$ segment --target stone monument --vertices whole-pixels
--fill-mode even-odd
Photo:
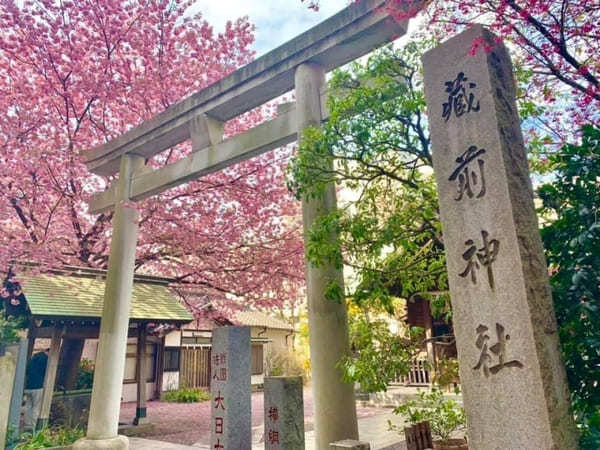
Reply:
[[[251,450],[252,445],[251,432],[251,410],[250,327],[244,326],[228,326],[214,329],[212,333],[211,372],[211,450]]]
[[[441,214],[462,386],[468,422],[470,449],[575,449],[578,439],[570,410],[570,400],[564,368],[560,356],[556,322],[544,255],[533,203],[533,193],[515,99],[515,88],[510,58],[506,49],[491,33],[480,26],[475,26],[424,54],[425,88]]]
[[[303,397],[303,385],[301,377],[265,377],[264,382],[264,434],[265,450],[305,450]]]

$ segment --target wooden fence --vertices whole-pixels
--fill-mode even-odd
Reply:
[[[210,388],[211,364],[211,351],[210,347],[184,347],[181,349],[180,374],[180,387],[185,388],[194,388],[201,387]]]
[[[403,429],[404,430],[406,441],[406,446],[407,450],[425,450],[433,447],[432,438],[430,427],[430,422],[425,421]]]
[[[428,366],[428,361],[419,359],[413,361],[412,366],[407,375],[398,375],[392,384],[398,384],[412,386],[427,386],[431,385],[430,372]]]

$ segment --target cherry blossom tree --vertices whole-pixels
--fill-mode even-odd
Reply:
[[[252,59],[253,26],[244,18],[228,23],[222,33],[216,33],[200,15],[187,12],[193,2],[184,0],[158,0],[134,1],[6,0],[0,3],[0,236],[0,260],[5,273],[14,262],[31,262],[47,267],[68,265],[106,268],[108,259],[112,213],[90,216],[85,203],[91,193],[104,190],[112,179],[89,174],[82,162],[81,152],[103,143],[160,112],[186,96],[220,79]],[[283,183],[285,161],[288,157],[285,148],[169,191],[139,204],[141,215],[136,271],[174,277],[179,283],[194,283],[213,299],[236,298],[275,303],[296,290],[303,277],[302,241],[297,220],[297,206]],[[267,118],[271,111],[263,107],[225,125],[225,134],[235,134]],[[168,164],[190,152],[189,145],[180,145],[148,161],[153,168]]]
[[[543,134],[551,138],[551,142],[560,144],[569,138],[575,130],[579,130],[584,123],[600,123],[600,61],[597,56],[600,52],[600,5],[597,0],[387,0],[385,9],[398,20],[410,17],[422,17],[424,30],[427,35],[435,34],[441,41],[474,23],[485,23],[499,38],[508,42],[511,50],[521,87],[522,116],[535,119],[532,138],[543,128]],[[318,8],[319,0],[307,2],[313,9]],[[474,42],[472,50],[476,51],[483,46],[481,42]]]

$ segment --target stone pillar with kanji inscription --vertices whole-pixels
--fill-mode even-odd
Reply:
[[[578,447],[578,438],[570,410],[570,398],[560,354],[556,322],[544,255],[533,203],[533,193],[515,99],[515,88],[510,58],[505,47],[495,41],[495,36],[480,26],[475,26],[424,54],[425,88],[433,151],[433,161],[437,181],[462,387],[468,423],[470,449],[573,449]],[[472,55],[473,43],[478,44],[479,50]]]
[[[211,370],[211,450],[250,450],[252,446],[251,431],[251,410],[250,327],[242,326],[218,327],[212,331]]]
[[[265,450],[301,450],[305,448],[303,393],[302,377],[265,377],[264,382],[264,436]]]

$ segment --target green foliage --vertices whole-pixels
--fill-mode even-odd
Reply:
[[[410,42],[401,50],[386,49],[371,57],[365,65],[354,63],[349,71],[336,71],[330,82],[330,120],[320,129],[309,129],[303,135],[297,156],[289,167],[289,185],[299,197],[312,198],[325,195],[327,184],[336,183],[340,188],[340,210],[318,219],[307,235],[306,244],[309,263],[316,265],[330,263],[351,268],[353,280],[347,284],[345,296],[362,309],[394,313],[393,301],[395,297],[409,298],[415,294],[431,297],[434,314],[450,316],[448,297],[436,294],[447,291],[447,279],[435,185],[431,173],[431,154],[421,76],[420,56],[433,42]],[[532,169],[554,179],[539,190],[549,224],[543,230],[543,238],[553,275],[551,280],[555,295],[555,306],[575,415],[583,431],[582,446],[600,449],[600,259],[600,180],[600,128],[591,126],[585,127],[582,145],[567,145],[557,152],[557,136],[530,125],[545,112],[538,100],[521,89],[518,107],[525,121]],[[362,335],[377,342],[370,348],[365,344],[357,354],[343,362],[347,378],[364,382],[369,389],[382,388],[385,383],[381,372],[368,366],[379,366],[376,357],[380,351],[379,325],[360,321],[353,325],[359,343]],[[534,73],[517,68],[517,78],[525,86]],[[341,292],[336,292],[330,298],[341,299]],[[396,374],[387,370],[390,379]]]
[[[354,63],[350,70],[334,72],[329,87],[333,95],[329,98],[330,119],[321,129],[311,128],[304,132],[298,153],[289,167],[289,185],[299,197],[312,198],[325,195],[327,184],[336,183],[342,187],[340,207],[336,212],[319,217],[307,233],[306,250],[308,261],[314,265],[332,264],[336,267],[346,266],[353,269],[354,281],[347,284],[345,294],[333,285],[328,290],[328,298],[339,301],[348,296],[357,304],[392,312],[394,297],[407,298],[416,293],[446,290],[447,282],[435,183],[432,174],[429,136],[426,130],[425,105],[422,82],[420,57],[423,51],[432,45],[432,41],[410,42],[401,50],[387,48],[375,54],[364,64]],[[448,308],[439,308],[441,314]]]
[[[202,402],[210,400],[210,393],[204,389],[200,388],[180,388],[180,389],[168,391],[162,394],[162,400],[167,402],[186,403],[191,403]]]
[[[311,365],[309,341],[309,325],[307,312],[301,312],[299,315],[298,322],[296,325],[296,332],[294,338],[293,352],[299,361],[304,372],[304,376],[307,381],[310,379],[311,373]]]
[[[336,303],[341,303],[344,299],[344,293],[339,283],[335,281],[330,281],[327,286],[324,295],[327,300],[332,301]]]
[[[530,165],[530,169],[535,173],[546,173],[551,170],[546,157],[549,150],[554,151],[558,146],[554,143],[562,137],[555,133],[551,124],[547,123],[545,116],[548,110],[548,103],[538,96],[534,94],[531,88],[532,80],[534,74],[532,70],[520,61],[518,55],[512,55],[516,58],[513,63],[517,92],[517,103],[519,114],[525,133],[526,148]]]
[[[94,364],[93,361],[83,358],[80,362],[78,370],[77,380],[76,390],[85,389],[89,389],[93,387]]]
[[[308,368],[306,363],[300,355],[286,350],[271,350],[266,355],[265,361],[266,365],[266,373],[270,376],[290,376],[288,377],[298,376],[302,377],[305,383],[308,379]]]
[[[600,127],[585,126],[583,130],[583,140],[581,145],[565,145],[559,153],[550,156],[550,162],[555,174],[555,180],[539,188],[538,193],[543,202],[543,212],[551,222],[541,230],[549,264],[552,272],[551,281],[554,293],[554,301],[562,347],[576,420],[582,429],[582,448],[600,448],[600,244]]]
[[[432,310],[439,315],[449,314],[449,296],[438,294],[448,289],[436,189],[431,167],[430,139],[426,128],[425,108],[420,59],[422,53],[433,45],[432,41],[411,42],[403,49],[386,48],[376,53],[363,64],[353,63],[349,71],[335,71],[328,87],[333,94],[328,101],[330,118],[322,128],[310,128],[303,134],[298,153],[289,167],[289,185],[298,197],[309,199],[329,195],[327,186],[334,183],[341,187],[339,210],[316,218],[306,237],[306,252],[309,263],[317,267],[327,264],[352,270],[344,292],[336,282],[328,286],[326,298],[338,302],[350,299],[358,312],[350,317],[352,353],[341,362],[347,381],[358,381],[364,391],[384,391],[391,381],[408,372],[418,341],[416,332],[407,331],[404,336],[391,333],[385,321],[371,319],[384,312],[396,316],[396,298],[408,298],[417,293],[426,298],[432,291]]]
[[[17,450],[28,450],[44,448],[59,447],[68,446],[84,436],[83,430],[79,428],[45,428],[32,434],[28,433],[22,435],[20,441],[15,448]]]
[[[443,358],[438,362],[437,366],[434,379],[433,380],[434,384],[441,388],[445,388],[452,387],[456,386],[459,382],[459,371],[458,360],[455,358]]]
[[[20,335],[24,327],[25,319],[24,317],[14,317],[12,316],[6,317],[2,314],[0,314],[0,345],[4,344],[4,345],[18,342],[21,338]]]
[[[362,313],[355,317],[351,317],[350,326],[350,340],[353,351],[351,355],[343,359],[341,363],[344,370],[344,378],[346,382],[359,382],[362,391],[367,392],[385,391],[391,380],[398,376],[407,374],[411,367],[413,358],[418,349],[417,342],[423,335],[423,330],[417,327],[407,331],[405,336],[390,332],[388,323],[383,320],[371,320],[368,314]]]
[[[445,442],[449,440],[453,432],[463,429],[466,425],[466,418],[464,409],[453,399],[444,397],[442,391],[435,389],[429,391],[419,391],[417,399],[407,401],[394,409],[394,413],[400,415],[408,422],[412,425],[425,421],[429,422],[433,437]],[[395,426],[390,424],[390,428],[400,430]]]

